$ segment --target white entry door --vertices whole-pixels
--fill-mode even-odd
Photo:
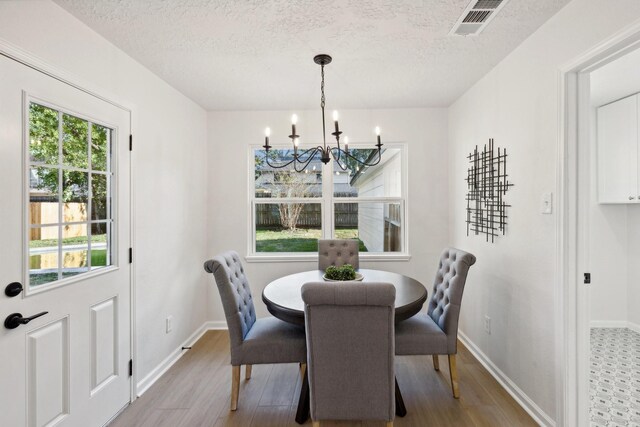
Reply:
[[[130,114],[124,110],[17,62],[0,55],[0,426],[102,426],[130,401],[131,316],[129,247],[130,243]],[[12,283],[14,289],[25,288],[15,296],[5,296],[5,287]]]

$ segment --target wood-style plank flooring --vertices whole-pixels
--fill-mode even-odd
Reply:
[[[165,427],[198,426],[219,427],[228,426],[293,427],[298,425],[294,420],[301,383],[297,364],[272,365],[254,365],[251,380],[244,380],[245,371],[243,367],[238,408],[236,412],[229,412],[231,381],[231,373],[228,335],[226,331],[209,331],[163,376],[142,396],[113,421],[110,427],[127,427],[134,426]],[[461,397],[458,401],[452,397],[446,357],[441,356],[439,373],[433,369],[431,356],[397,357],[396,373],[408,413],[404,418],[395,418],[394,426],[408,426],[533,426],[537,425],[466,349],[459,342],[458,368]],[[325,422],[321,426],[385,426],[383,422]],[[310,420],[304,425],[312,425]]]

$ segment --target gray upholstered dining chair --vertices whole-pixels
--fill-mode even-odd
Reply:
[[[355,269],[359,269],[359,241],[355,239],[318,239],[318,269],[323,271],[330,266],[341,266],[345,264],[351,264]]]
[[[450,376],[454,398],[459,398],[458,378],[456,364],[458,321],[463,293],[469,268],[476,262],[476,256],[455,248],[447,248],[442,253],[426,315],[422,313],[397,324],[396,329],[396,355],[432,355],[435,370],[439,371],[439,362],[438,355],[448,355]]]
[[[213,273],[221,298],[229,331],[232,375],[231,410],[236,410],[239,396],[240,372],[241,365],[246,365],[246,379],[250,379],[252,364],[301,363],[306,363],[306,346],[304,329],[272,317],[256,319],[255,309],[248,281],[238,254],[232,250],[219,255],[205,262],[204,267],[207,272]]]
[[[307,368],[310,391],[310,409],[314,426],[318,426],[320,420],[384,420],[391,427],[395,416],[394,336],[395,298],[395,288],[392,284],[352,282],[332,283],[305,283],[302,288],[302,298],[304,302],[308,359]]]

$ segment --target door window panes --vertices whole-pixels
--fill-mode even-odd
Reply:
[[[50,164],[54,165],[58,164],[59,148],[59,112],[53,109],[42,106],[37,104],[31,103],[29,113],[30,117],[29,140],[29,159],[32,164],[41,163]]]
[[[57,224],[59,221],[59,206],[57,192],[60,170],[56,168],[46,167],[31,167],[29,171],[29,216],[31,225],[52,224]]]
[[[63,164],[74,167],[86,169],[88,166],[88,137],[89,123],[85,120],[66,114],[62,114],[63,128]]]
[[[112,164],[113,129],[33,102],[29,106],[29,154],[28,183],[29,199],[28,259],[29,283],[31,287],[42,286],[97,269],[113,265],[112,233],[114,221],[110,204],[113,197],[111,183],[113,179]]]
[[[91,145],[91,153],[92,169],[95,171],[107,171],[107,163],[110,153],[111,129],[96,124],[92,124]]]

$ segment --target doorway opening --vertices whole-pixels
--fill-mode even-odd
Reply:
[[[558,224],[558,322],[557,347],[563,372],[559,376],[558,389],[561,399],[558,417],[558,425],[623,425],[640,418],[637,404],[640,400],[640,317],[640,278],[635,265],[640,257],[640,196],[639,153],[640,139],[640,76],[637,72],[640,66],[640,25],[635,25],[610,38],[561,69],[561,141],[559,152],[559,181],[560,220]],[[634,358],[633,348],[639,353]]]

